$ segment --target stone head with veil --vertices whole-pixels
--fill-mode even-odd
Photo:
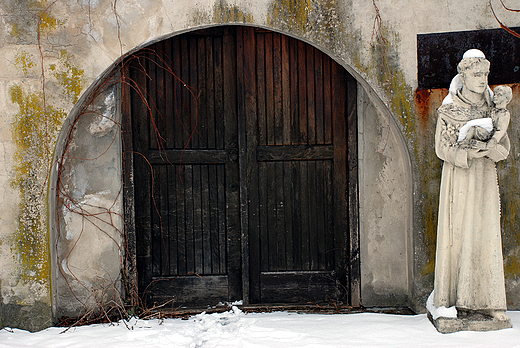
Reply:
[[[508,157],[510,146],[507,130],[510,115],[505,107],[511,98],[511,89],[501,85],[495,99],[488,85],[490,63],[481,51],[472,49],[466,52],[457,67],[458,73],[452,80],[449,93],[438,110],[435,143],[436,154],[443,162],[439,204],[434,291],[430,297],[427,306],[434,319],[441,317],[459,319],[477,314],[490,321],[504,323],[501,327],[510,327],[510,321],[506,314],[506,301],[503,266],[500,221],[500,199],[495,163]]]

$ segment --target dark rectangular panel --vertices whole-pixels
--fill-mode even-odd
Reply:
[[[148,159],[151,164],[166,164],[166,163],[175,165],[182,164],[223,164],[226,162],[227,154],[226,150],[167,150],[163,151],[157,150],[150,150],[148,153]]]
[[[338,290],[334,273],[332,272],[266,272],[261,274],[261,291],[263,303],[301,303],[329,301],[337,299]]]
[[[334,155],[334,146],[330,145],[317,145],[313,146],[305,145],[290,145],[288,146],[259,146],[257,149],[257,155],[258,161],[283,161],[306,160],[319,160],[332,159]]]
[[[520,40],[502,29],[486,29],[482,30],[425,34],[417,34],[418,82],[419,89],[448,88],[452,78],[457,74],[457,64],[462,58],[464,52],[474,48],[483,51],[487,59],[492,63],[489,78],[490,85],[499,84],[519,83],[520,79]],[[520,28],[511,28],[519,32]]]
[[[163,303],[173,300],[171,304],[174,307],[179,307],[180,305],[189,306],[199,305],[201,306],[214,305],[221,301],[228,298],[228,276],[206,276],[202,277],[194,276],[188,276],[186,277],[164,278],[154,278],[147,290],[147,294],[149,297],[149,303]]]

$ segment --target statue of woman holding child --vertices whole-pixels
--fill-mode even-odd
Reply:
[[[473,312],[483,315],[494,321],[509,321],[506,312],[506,299],[503,266],[500,220],[500,199],[495,162],[506,159],[509,153],[510,145],[506,131],[509,123],[509,113],[505,108],[511,97],[511,88],[504,86],[495,87],[495,96],[487,85],[490,63],[480,50],[468,50],[458,65],[458,74],[452,81],[450,92],[439,109],[435,141],[436,154],[443,161],[438,220],[435,277],[433,300],[434,307],[454,307],[459,318]]]

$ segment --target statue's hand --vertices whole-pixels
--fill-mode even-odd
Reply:
[[[484,150],[472,148],[468,150],[467,149],[468,157],[469,158],[481,158],[486,156],[489,152],[489,150]]]
[[[478,150],[484,150],[488,149],[488,145],[487,143],[482,141],[472,139],[470,143],[471,148]]]

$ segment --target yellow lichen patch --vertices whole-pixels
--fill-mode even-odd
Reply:
[[[65,50],[61,50],[58,65],[53,64],[49,67],[53,72],[58,82],[63,89],[63,94],[70,98],[73,103],[76,103],[83,88],[84,84],[84,70],[73,64],[72,60],[74,57]]]
[[[52,31],[65,22],[58,19],[52,15],[51,10],[51,3],[47,0],[6,0],[6,7],[10,9],[12,16],[6,17],[10,28],[9,33],[11,37],[18,39],[26,39],[30,37],[35,37],[35,33],[47,33]]]
[[[59,26],[57,25],[62,25],[64,22],[57,19],[50,14],[49,11],[46,11],[46,8],[42,8],[42,12],[40,13],[39,24],[39,30],[42,31],[50,31],[55,29]],[[46,1],[42,1],[42,3],[46,3]]]
[[[311,10],[311,0],[305,0],[301,1],[295,0],[275,0],[270,3],[267,18],[267,22],[269,26],[272,26],[293,31],[297,33],[303,34],[309,30],[309,14]]]
[[[217,0],[213,6],[211,13],[205,12],[206,11],[197,10],[192,19],[191,22],[192,25],[197,25],[215,23],[249,23],[253,22],[253,16],[249,13],[240,9],[235,5],[230,5],[224,0]]]
[[[504,271],[506,278],[517,278],[520,274],[520,258],[517,252],[505,258],[504,267]]]
[[[26,75],[30,72],[28,71],[37,65],[33,61],[33,59],[31,54],[25,51],[21,51],[16,55],[15,60],[15,65],[22,70],[25,75]]]
[[[51,160],[52,146],[58,130],[65,116],[62,110],[47,105],[45,109],[41,93],[26,92],[20,84],[11,87],[9,91],[11,101],[19,106],[19,112],[15,114],[11,127],[13,142],[16,148],[14,158],[14,176],[11,181],[11,185],[20,191],[20,200],[17,232],[13,236],[13,247],[19,266],[20,276],[23,281],[38,281],[47,284],[49,277],[49,239],[46,227],[45,190],[46,179]]]
[[[314,1],[306,0],[302,1],[292,0],[275,0],[270,3],[267,16],[267,25],[273,27],[299,34],[307,38],[311,38],[317,43],[333,49],[341,42],[343,35],[343,25],[336,10],[338,6],[335,0],[318,0]]]

